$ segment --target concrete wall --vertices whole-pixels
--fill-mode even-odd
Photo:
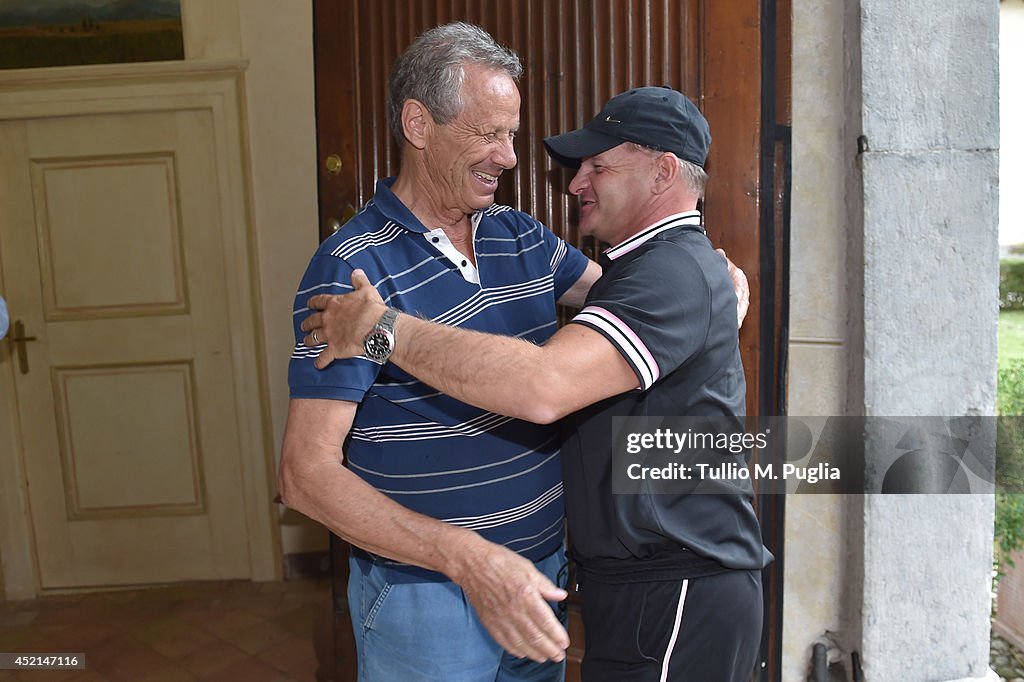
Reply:
[[[1000,112],[1001,128],[1000,151],[1000,173],[1001,183],[1004,188],[1018,188],[1024,186],[1024,104],[1024,72],[1020,67],[1024,62],[1024,0],[1001,0],[1000,5],[1000,63],[1011,66],[1000,70]],[[999,244],[1024,243],[1024,191],[1002,191],[999,200]]]
[[[870,150],[861,155],[863,186],[863,266],[864,412],[868,415],[931,415],[994,414],[997,328],[998,219],[998,4],[985,3],[861,0],[862,127]],[[868,680],[936,680],[983,676],[987,669],[993,503],[991,496],[974,495],[957,497],[889,495],[865,497],[862,520],[864,581],[862,651]],[[907,41],[904,36],[929,36],[927,41]]]
[[[845,97],[844,20],[841,4],[806,0],[793,0],[793,109],[790,332],[788,390],[788,413],[795,416],[826,416],[846,412],[848,358],[850,351],[847,328],[845,177],[852,166],[857,145],[844,132]],[[843,553],[843,499],[837,495],[790,496],[786,501],[786,535],[783,630],[783,680],[805,680],[814,642],[830,642],[827,634],[840,632]]]

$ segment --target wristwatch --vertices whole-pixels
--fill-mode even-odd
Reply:
[[[366,337],[364,341],[364,352],[369,359],[380,364],[384,364],[395,349],[395,323],[400,311],[389,307],[384,313],[373,329]]]

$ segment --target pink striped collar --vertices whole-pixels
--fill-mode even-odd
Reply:
[[[701,227],[701,213],[695,210],[669,216],[642,230],[615,246],[611,247],[604,253],[610,260],[614,260],[630,252],[658,234],[667,230],[682,226]]]

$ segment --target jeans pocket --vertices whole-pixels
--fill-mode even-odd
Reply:
[[[375,563],[363,578],[362,601],[362,626],[364,630],[372,629],[374,621],[392,588],[394,584],[388,580],[388,570],[383,566]]]

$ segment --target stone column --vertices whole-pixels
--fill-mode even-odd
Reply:
[[[851,333],[863,347],[850,371],[850,411],[871,416],[990,415],[995,413],[998,305],[998,3],[993,0],[861,0],[848,17],[849,85],[859,106],[851,113],[848,132],[860,128],[858,164],[848,188],[850,290],[863,293],[851,307]],[[985,678],[988,656],[993,507],[992,496],[871,495],[848,500],[849,560],[846,602],[848,644],[860,650],[866,679],[876,682],[925,682]]]

